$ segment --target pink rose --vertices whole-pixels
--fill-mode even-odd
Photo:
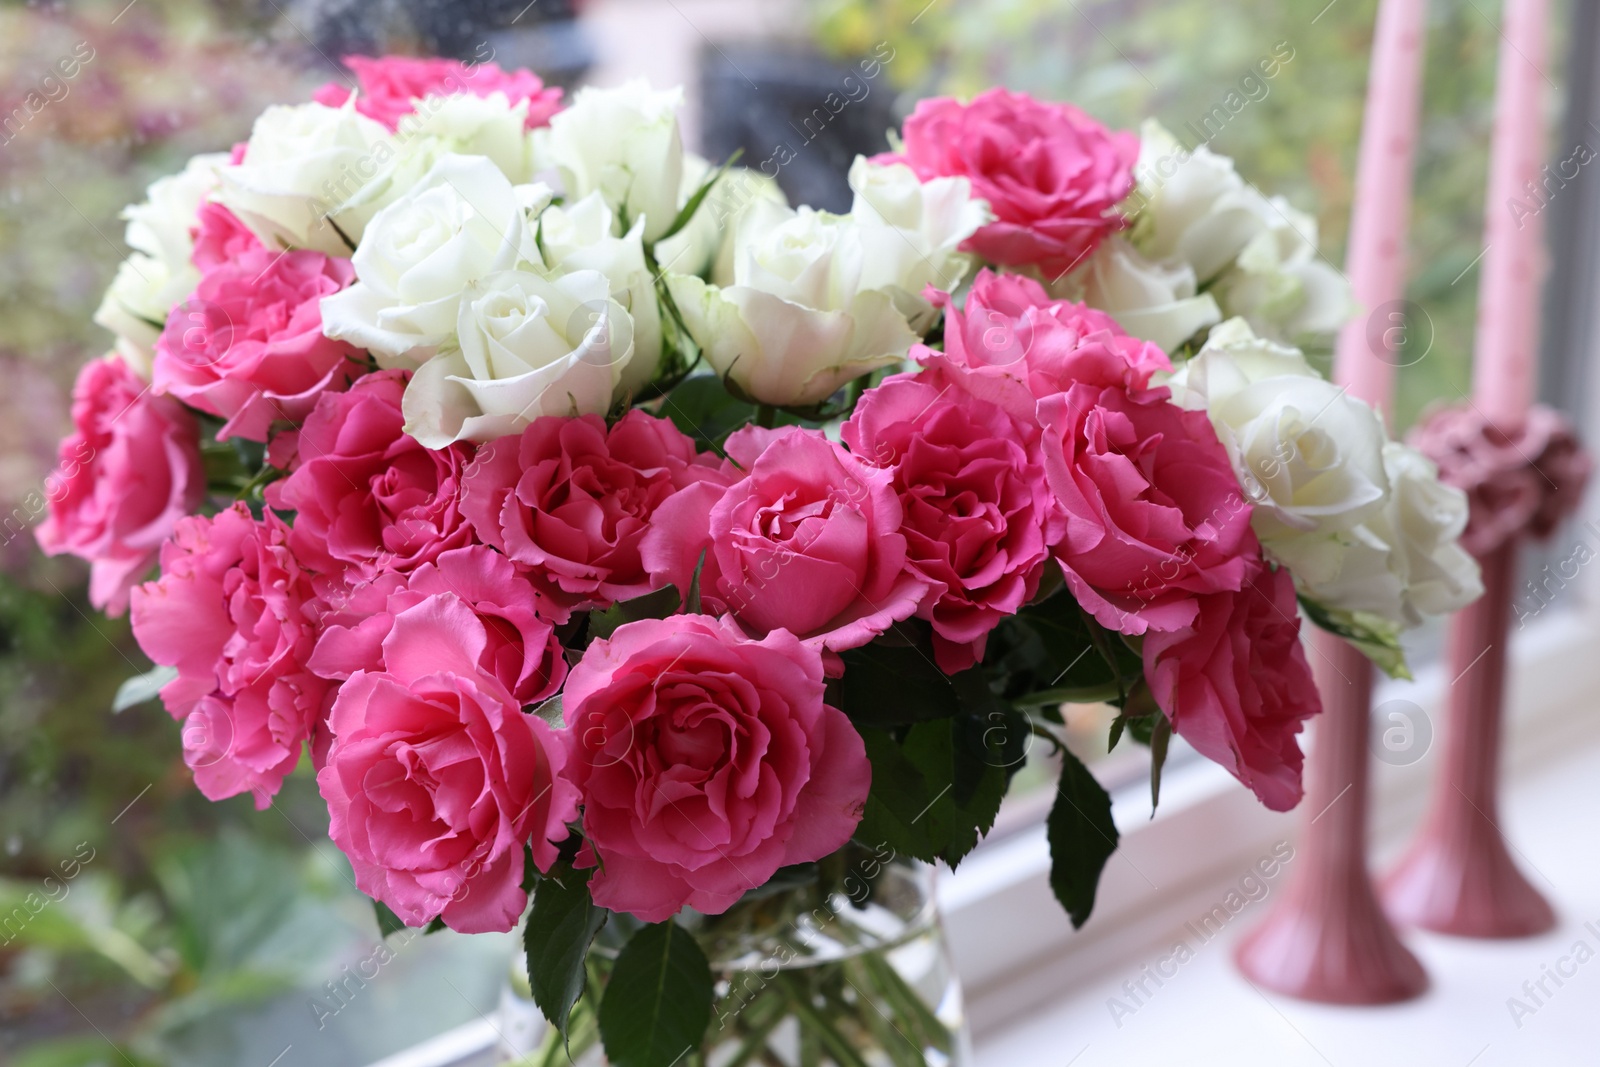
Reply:
[[[383,647],[398,615],[433,595],[451,594],[467,606],[484,626],[485,640],[479,664],[524,705],[543,700],[558,691],[567,671],[563,647],[548,618],[552,613],[538,610],[542,597],[507,558],[489,548],[477,545],[448,551],[406,575],[388,571],[335,601],[335,612],[323,618],[323,630],[309,665],[320,677],[343,680],[358,671],[384,670]]]
[[[263,247],[256,235],[226,207],[211,201],[202,202],[198,212],[198,222],[194,232],[194,244],[191,258],[195,267],[204,274],[241,258],[248,253]]]
[[[1020,419],[1033,421],[1036,401],[1084,382],[1142,390],[1155,372],[1172,370],[1169,359],[1156,345],[1128,336],[1109,315],[1085,305],[1052,299],[1038,282],[1025,277],[980,270],[962,310],[955,308],[946,294],[929,291],[929,297],[946,311],[943,353],[918,345],[911,356],[964,390],[1000,406]]]
[[[566,754],[548,726],[535,715],[524,714],[505,687],[481,666],[490,642],[482,618],[452,593],[435,594],[396,614],[382,645],[383,671],[358,671],[340,687],[327,721],[333,740],[316,781],[330,811],[330,836],[353,864],[358,888],[389,906],[409,926],[421,926],[439,916],[454,930],[467,933],[511,930],[524,911],[524,843],[531,843],[534,865],[548,871],[576,810],[576,790],[561,776]]]
[[[786,632],[776,630],[760,640],[749,639],[730,621],[695,614],[629,623],[589,647],[568,680],[564,705],[569,776],[581,792],[586,843],[578,862],[601,864],[589,883],[596,904],[652,922],[663,921],[687,905],[707,914],[721,913],[784,866],[816,860],[843,846],[860,821],[872,777],[863,742],[846,715],[825,703],[821,657]]]
[[[257,244],[208,270],[189,300],[175,308],[154,348],[153,387],[201,410],[227,419],[217,438],[239,437],[265,442],[273,422],[298,422],[306,416],[322,393],[343,389],[357,371],[358,349],[323,336],[320,300],[350,284],[355,275],[349,260],[332,258],[313,251],[273,252]],[[221,251],[206,245],[204,256],[230,254],[226,237]]]
[[[1241,590],[1198,597],[1198,614],[1191,629],[1147,635],[1143,645],[1144,671],[1157,701],[1178,734],[1253,790],[1269,809],[1285,812],[1301,800],[1303,757],[1296,738],[1305,720],[1321,711],[1320,699],[1299,638],[1300,623],[1293,581],[1288,571],[1255,563]]]
[[[192,416],[176,401],[152,394],[120,359],[108,356],[91,362],[80,371],[73,393],[72,417],[75,430],[58,446],[58,467],[46,480],[49,514],[35,533],[39,544],[50,555],[69,553],[91,562],[90,601],[96,607],[116,616],[127,610],[130,590],[156,561],[162,542],[172,533],[180,519],[200,505],[206,486],[199,445],[199,430]]]
[[[948,97],[922,99],[903,127],[903,153],[880,158],[908,163],[922,180],[949,175],[969,178],[974,195],[988,201],[997,220],[981,229],[962,246],[995,264],[1038,267],[1050,278],[1064,274],[1094,251],[1104,237],[1127,224],[1115,208],[1135,187],[1133,168],[1139,153],[1139,136],[1129,131],[1110,131],[1071,105],[1039,102],[1028,95],[994,87],[965,105]]]
[[[1045,434],[1042,453],[1049,486],[1066,517],[1065,530],[1053,551],[1076,598],[1105,628],[1128,634],[1180,630],[1194,624],[1197,595],[1238,590],[1261,550],[1250,526],[1251,513],[1225,451],[1204,411],[1186,411],[1171,403],[1165,387],[1130,393],[1121,387],[1082,383],[1038,403]]]
[[[508,73],[493,63],[466,64],[450,59],[422,59],[399,56],[375,58],[350,54],[342,61],[358,77],[357,111],[395,130],[403,117],[415,111],[415,100],[430,96],[470,94],[485,98],[495,92],[503,93],[511,104],[528,101],[527,129],[548,125],[551,117],[561,108],[562,89],[547,86],[532,72],[523,68]],[[352,94],[349,86],[329,82],[315,91],[312,100],[330,107],[341,107]]]
[[[288,527],[269,510],[259,523],[241,503],[211,517],[195,516],[183,519],[161,553],[161,577],[132,591],[132,630],[142,649],[155,663],[176,668],[179,674],[160,691],[168,712],[183,722],[184,756],[202,793],[215,800],[250,791],[258,808],[266,809],[320,719],[330,685],[305,669],[315,642],[317,607],[306,575],[288,547]]]
[[[707,481],[678,494],[660,508],[643,545],[645,564],[656,579],[685,589],[703,552],[700,589],[707,612],[732,614],[751,634],[786,629],[811,647],[837,652],[863,645],[914,613],[928,590],[928,582],[907,567],[907,543],[892,471],[870,466],[817,432],[790,427],[776,432],[748,426],[729,437],[726,451],[747,473],[729,486]]]
[[[297,458],[290,476],[267,487],[266,500],[273,508],[297,512],[290,544],[310,568],[354,586],[387,570],[407,572],[433,560],[445,551],[474,543],[471,529],[459,508],[457,497],[462,473],[473,455],[470,446],[458,445],[431,451],[404,432],[401,399],[409,375],[393,369],[362,376],[347,392],[323,394],[296,437]]]
[[[842,429],[843,440],[857,456],[889,469],[905,515],[900,529],[907,542],[907,567],[930,584],[916,615],[932,622],[936,663],[947,673],[954,674],[982,660],[988,633],[1035,594],[1061,519],[1053,507],[1036,443],[1037,433],[992,404],[937,385],[928,375],[898,375],[867,391]]]
[[[726,479],[716,459],[696,453],[693,441],[668,421],[633,408],[608,430],[600,416],[538,418],[520,434],[486,443],[464,475],[461,507],[482,541],[499,549],[524,568],[532,582],[561,608],[602,607],[647,593],[664,583],[653,581],[640,559],[640,543],[661,503],[684,487],[705,479]]]

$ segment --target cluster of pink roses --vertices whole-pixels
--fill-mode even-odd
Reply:
[[[1047,556],[1055,560],[1070,592],[1101,626],[1118,634],[1141,636],[1146,678],[1176,732],[1252,788],[1268,807],[1285,811],[1300,800],[1302,758],[1295,735],[1320,704],[1302,648],[1292,576],[1267,564],[1250,525],[1251,508],[1206,414],[1179,409],[1150,377],[1171,365],[1159,348],[1126,335],[1108,316],[1084,306],[1050,299],[1037,281],[982,272],[960,310],[947,305],[944,350],[914,348],[922,372],[893,377],[865,395],[844,432],[852,448],[890,460],[920,552],[910,567],[931,585],[917,613],[931,621],[941,668],[952,672],[981,660],[986,634],[1035,594]]]
[[[249,794],[265,808],[308,747],[335,841],[354,866],[358,885],[414,926],[438,917],[459,931],[509,930],[525,908],[524,855],[546,872],[570,840],[597,904],[659,922],[685,905],[717,913],[784,866],[819,859],[844,845],[862,818],[872,777],[862,736],[828,695],[849,653],[913,617],[927,623],[938,668],[951,676],[983,663],[992,631],[1039,596],[1053,561],[1076,601],[1104,628],[1141,642],[1147,682],[1175,730],[1281,810],[1300,798],[1298,729],[1318,705],[1300,643],[1292,579],[1264,561],[1237,479],[1205,413],[1181,410],[1151,375],[1171,368],[1166,355],[1092,308],[1051,298],[1036,280],[981,272],[961,306],[930,290],[945,315],[944,348],[913,347],[920,368],[867,388],[834,441],[817,428],[744,426],[709,454],[669,420],[638,407],[610,422],[598,415],[538,418],[516,435],[430,450],[407,433],[402,400],[411,371],[374,369],[363,352],[322,333],[320,299],[352,284],[351,261],[309,250],[271,250],[221,204],[205,202],[191,233],[199,285],[161,331],[147,388],[117,359],[91,363],[80,379],[66,456],[87,454],[40,534],[44,547],[92,559],[96,605],[131,609],[134,633],[151,660],[176,670],[160,696],[183,727],[184,756],[207,797]],[[919,174],[968,176],[998,214],[971,245],[992,262],[1065,268],[1122,223],[1110,209],[1129,192],[1134,144],[1069,110],[987,93],[969,107],[932,101],[907,124],[905,158]],[[360,61],[357,109],[392,128],[430,90],[498,92],[529,102],[528,125],[546,123],[559,98],[529,76],[445,64]],[[215,437],[263,443],[274,473],[261,502],[198,515],[206,485],[197,412],[219,424]],[[670,586],[699,594],[690,614],[628,622],[594,638],[595,613]],[[329,86],[317,98],[337,105],[349,93]],[[560,693],[560,720],[536,711]],[[138,585],[159,553],[160,578]]]

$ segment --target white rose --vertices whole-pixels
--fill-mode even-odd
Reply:
[[[905,164],[880,165],[858,155],[849,172],[849,182],[854,194],[851,213],[865,245],[860,288],[889,292],[916,332],[925,332],[937,316],[936,310],[921,295],[928,286],[952,292],[971,268],[972,258],[958,251],[960,244],[992,218],[987,203],[972,198],[969,180],[957,177],[937,178],[924,182]]]
[[[1192,410],[1207,407],[1210,403],[1223,400],[1255,382],[1281,377],[1321,377],[1299,349],[1257,336],[1243,319],[1231,318],[1212,329],[1199,353],[1172,373],[1157,376],[1173,390],[1174,401]]]
[[[342,108],[331,108],[318,104],[269,107],[255,122],[241,163],[222,168],[222,187],[216,197],[271,246],[315,249],[330,255],[347,255],[351,249],[340,229],[340,215],[335,209],[346,197],[352,181],[363,182],[393,159],[397,146],[386,127],[354,111],[354,96]]]
[[[1225,316],[1244,316],[1261,335],[1284,341],[1337,331],[1351,312],[1348,284],[1340,273],[1318,256],[1316,220],[1277,197],[1269,199],[1237,175],[1232,160],[1201,145],[1187,150],[1155,120],[1147,120],[1141,128],[1141,154],[1136,170],[1138,184],[1130,211],[1134,218],[1133,239],[1141,251],[1154,260],[1188,262],[1201,285],[1215,281],[1216,296]]]
[[[1232,160],[1201,145],[1190,151],[1153,118],[1142,125],[1140,158],[1136,166],[1137,186],[1134,195],[1134,241],[1145,255],[1156,261],[1177,260],[1191,265],[1198,282],[1204,284],[1228,267],[1265,226],[1264,220],[1272,208],[1265,198],[1237,174]]]
[[[189,267],[193,250],[192,230],[197,224],[199,207],[220,184],[220,169],[228,164],[229,156],[223,152],[193,156],[180,173],[159,178],[148,187],[146,201],[123,210],[121,217],[127,221],[125,239],[129,247],[163,262],[175,273],[179,267]]]
[[[1337,333],[1353,309],[1347,279],[1317,254],[1317,225],[1315,219],[1276,197],[1270,201],[1275,213],[1264,220],[1267,225],[1240,251],[1235,264],[1217,279],[1214,292],[1228,316],[1243,316],[1260,335],[1289,342],[1308,336]]]
[[[474,283],[460,302],[457,331],[461,347],[437,355],[415,371],[402,400],[406,431],[427,447],[440,448],[459,440],[484,441],[519,432],[538,417],[606,413],[632,349],[632,323],[627,313],[611,296],[608,280],[597,271],[578,271],[554,278],[527,271],[507,271],[489,275]]]
[[[686,275],[710,276],[715,282],[719,269],[731,276],[733,243],[731,237],[737,222],[753,203],[766,199],[787,207],[787,201],[775,180],[757,171],[735,166],[724,172],[681,232],[658,243],[654,253],[661,270]],[[714,170],[709,162],[693,153],[685,153],[679,210],[698,191]]]
[[[1405,581],[1405,611],[1408,619],[1421,622],[1421,616],[1446,614],[1461,609],[1483,594],[1479,565],[1458,542],[1468,520],[1468,504],[1464,493],[1439,481],[1436,465],[1419,451],[1403,444],[1392,442],[1385,447],[1384,460],[1392,489],[1390,501],[1384,512],[1384,529],[1392,544],[1391,568]]]
[[[1408,618],[1405,609],[1405,580],[1392,567],[1394,554],[1381,512],[1375,523],[1362,525],[1327,541],[1313,546],[1302,558],[1300,570],[1291,569],[1299,593],[1336,618],[1368,616],[1384,620],[1394,634],[1418,621]]]
[[[163,330],[165,320],[172,307],[187,297],[198,280],[197,272],[182,274],[175,279],[164,262],[141,253],[135,253],[122,262],[93,317],[94,322],[115,334],[118,340],[117,348],[128,365],[142,378],[149,380],[154,345]]]
[[[1086,304],[1110,314],[1131,335],[1149,341],[1168,352],[1175,352],[1198,332],[1221,321],[1222,314],[1211,294],[1197,294],[1194,272],[1187,264],[1175,261],[1160,263],[1146,259],[1126,238],[1117,235],[1102,243],[1081,267],[1052,287],[1052,295]]]
[[[1252,524],[1267,553],[1309,583],[1322,583],[1339,572],[1338,548],[1348,540],[1341,536],[1379,512],[1390,492],[1383,457],[1387,432],[1374,410],[1318,375],[1297,350],[1254,337],[1243,320],[1233,319],[1213,329],[1204,348],[1171,379],[1175,401],[1191,409],[1204,409],[1228,452],[1242,486],[1254,505]]]
[[[374,216],[352,257],[357,283],[322,300],[324,334],[370,350],[382,367],[413,367],[428,359],[454,334],[463,292],[472,284],[493,273],[541,262],[525,213],[547,204],[550,191],[540,186],[514,187],[505,174],[486,157],[445,155],[417,185]]]
[[[442,157],[451,154],[488,157],[514,185],[531,181],[534,173],[531,135],[525,129],[528,102],[523,100],[511,105],[504,93],[496,92],[484,98],[469,94],[424,97],[416,102],[417,110],[403,117],[394,136],[394,151],[380,165],[374,160],[376,174],[351,172],[347,187],[338,189],[336,216],[346,235],[358,242],[375,214],[414,187]]]
[[[201,203],[219,186],[219,169],[228,162],[227,154],[204,154],[193,157],[181,173],[160,178],[149,186],[146,201],[125,208],[121,217],[126,220],[125,242],[135,251],[120,266],[95,315],[93,321],[117,335],[117,349],[134,372],[148,379],[154,344],[171,309],[188,297],[201,278],[192,264],[193,236]]]
[[[736,183],[729,186],[726,199],[719,199],[718,217],[721,230],[715,255],[710,268],[711,280],[718,284],[732,284],[737,248],[738,225],[757,203],[771,203],[783,208],[789,208],[788,200],[777,181],[755,170],[736,168],[728,176],[736,178]]]
[[[1382,510],[1344,537],[1336,548],[1325,549],[1329,566],[1305,581],[1295,572],[1303,594],[1323,607],[1336,612],[1373,614],[1401,627],[1416,627],[1428,616],[1455,612],[1483,594],[1478,564],[1457,542],[1467,520],[1467,504],[1463,493],[1438,481],[1436,468],[1426,457],[1401,443],[1386,444],[1383,457],[1391,490]]]
[[[677,112],[683,101],[682,88],[654,92],[644,80],[633,80],[619,87],[606,89],[587,87],[577,91],[570,106],[553,116],[549,129],[538,134],[542,153],[558,170],[567,196],[573,200],[599,190],[608,204],[630,228],[637,219],[645,219],[644,240],[653,242],[668,230],[676,215],[680,201],[684,156]]]
[[[642,241],[643,220],[638,220],[624,237],[613,237],[613,213],[597,191],[566,207],[550,206],[539,217],[538,239],[545,261],[553,271],[595,270],[607,277],[613,297],[630,315],[633,332],[633,354],[622,371],[619,392],[636,397],[654,378],[662,357],[662,326],[653,275],[646,263]]]
[[[803,406],[822,402],[847,381],[900,359],[919,339],[887,290],[861,288],[866,246],[856,220],[803,207],[796,211],[765,201],[754,205],[737,226],[733,284],[721,288],[689,276],[669,276],[668,285],[687,327],[710,365],[756,401],[770,405]]]

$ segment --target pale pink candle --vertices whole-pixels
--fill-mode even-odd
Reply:
[[[1408,347],[1427,345],[1426,328],[1404,305],[1407,236],[1424,61],[1426,0],[1382,0],[1378,11],[1359,154],[1347,256],[1347,271],[1360,313],[1342,329],[1336,351],[1334,378],[1354,395],[1386,413],[1390,410],[1396,367],[1415,361]]]
[[[1555,192],[1543,187],[1543,110],[1548,0],[1506,0],[1497,74],[1494,125],[1490,157],[1482,269],[1474,363],[1474,402],[1488,418],[1509,431],[1520,425],[1534,397],[1540,311],[1540,288],[1546,264],[1541,203]]]

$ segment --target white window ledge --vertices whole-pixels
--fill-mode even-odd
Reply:
[[[1532,861],[1522,864],[1561,911],[1559,931],[1540,938],[1498,943],[1406,935],[1435,980],[1433,991],[1412,1005],[1380,1009],[1325,1008],[1258,993],[1232,970],[1230,946],[1240,933],[1260,920],[1288,873],[1278,872],[1220,934],[1203,941],[1185,926],[1212,911],[1260,860],[1295,839],[1305,813],[1271,814],[1219,767],[1197,760],[1173,769],[1163,782],[1161,809],[1151,820],[1147,787],[1133,786],[1114,794],[1114,814],[1123,839],[1102,880],[1094,916],[1075,934],[1047,888],[1048,854],[1042,825],[981,850],[941,885],[941,898],[978,1041],[980,1066],[1213,1062],[1466,1064],[1488,1046],[1478,1064],[1591,1062],[1600,1031],[1600,962],[1580,973],[1538,1013],[1514,1027],[1507,1001],[1583,939],[1600,954],[1600,905],[1600,858],[1594,845],[1596,780],[1600,780],[1600,657],[1597,619],[1571,611],[1530,625],[1513,646],[1508,710],[1504,820],[1512,843]],[[1376,871],[1403,845],[1421,813],[1436,762],[1446,680],[1438,666],[1410,683],[1382,683],[1374,704],[1401,697],[1423,707],[1434,727],[1433,751],[1406,768],[1374,763],[1372,835]],[[1123,986],[1182,939],[1196,949],[1175,977],[1137,1002]],[[1575,1026],[1586,1028],[1588,1054],[1574,1058]],[[1544,1056],[1547,1046],[1568,1051]]]

